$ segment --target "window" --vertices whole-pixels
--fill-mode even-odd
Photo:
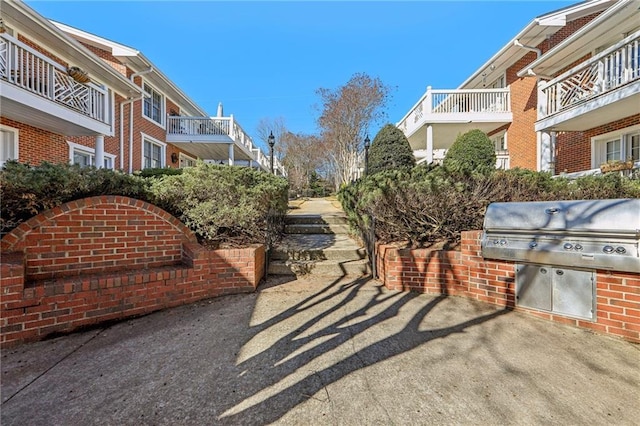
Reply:
[[[640,134],[630,135],[630,143],[629,156],[632,160],[636,161],[640,161]]]
[[[18,160],[18,130],[16,129],[2,126],[0,129],[0,167],[4,166],[5,162],[11,160]]]
[[[490,86],[490,88],[504,88],[506,87],[505,82],[505,78],[504,74],[503,74],[494,81]]]
[[[143,89],[146,93],[147,96],[144,98],[143,111],[144,116],[149,118],[159,124],[163,124],[164,108],[163,96],[152,87],[146,83],[143,84]]]
[[[188,167],[192,167],[196,165],[196,159],[193,158],[185,155],[186,154],[180,153],[179,156],[179,167],[181,168]]]
[[[597,137],[592,140],[594,157],[592,167],[599,167],[600,164],[613,161],[626,160],[640,161],[640,126],[634,126],[633,128],[629,128]]]
[[[507,151],[507,135],[505,131],[502,132],[492,136],[491,138],[494,144],[495,150],[497,152],[502,152]]]
[[[166,145],[163,143],[153,139],[147,136],[143,136],[142,163],[142,169],[151,168],[161,168],[165,166],[165,155]]]
[[[70,142],[67,142],[70,148],[70,162],[81,166],[82,167],[97,166],[95,163],[95,150],[92,148]],[[102,167],[106,169],[113,169],[114,167],[115,155],[104,152],[104,161]]]
[[[606,142],[606,161],[612,161],[621,159],[621,143],[620,139],[610,141]]]

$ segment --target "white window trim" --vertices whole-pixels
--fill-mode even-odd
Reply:
[[[164,129],[166,124],[166,106],[167,98],[165,94],[159,90],[152,84],[144,79],[142,79],[141,88],[142,91],[145,96],[141,101],[142,102],[141,109],[141,114],[143,118],[156,125]],[[157,93],[161,95],[161,106],[160,117],[161,121],[160,123],[145,115],[144,106],[145,99],[147,98],[147,93],[144,89],[145,84],[149,86]]]
[[[504,151],[500,151],[496,149],[496,152],[507,152],[508,150],[508,133],[506,129],[498,132],[490,136],[491,141],[494,143],[494,149],[496,144],[496,140],[501,137],[504,136]]]
[[[161,167],[167,167],[166,156],[166,150],[167,144],[153,137],[141,132],[141,142],[142,140],[141,147],[141,162],[140,166],[141,170],[145,169],[144,158],[144,146],[146,140],[157,145],[161,146]]]
[[[19,160],[19,145],[20,147],[19,138],[19,129],[4,125],[0,124],[0,129],[10,132],[14,134],[14,146],[15,156],[16,156],[15,160]],[[3,162],[0,166],[0,167],[5,166]]]
[[[595,136],[591,138],[591,165],[592,169],[599,168],[602,163],[606,162],[606,142],[619,138],[640,132],[640,125],[636,125]],[[621,144],[622,155],[626,157],[626,148],[628,141],[626,137],[625,137]]]
[[[74,157],[74,152],[77,150],[94,156],[95,160],[95,149],[87,146],[68,141],[67,142],[69,149],[69,163],[73,165]],[[111,167],[108,168],[112,170],[115,168],[115,163],[116,155],[105,152],[103,157],[111,160]],[[95,163],[91,165],[96,166]]]

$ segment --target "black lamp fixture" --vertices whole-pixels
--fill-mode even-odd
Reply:
[[[368,173],[368,153],[370,146],[370,140],[368,134],[365,138],[364,142],[365,154],[364,174],[366,177]]]
[[[171,157],[172,163],[177,163],[179,158],[179,157],[178,153],[175,152],[171,154]]]
[[[274,163],[273,152],[273,148],[275,144],[275,138],[271,130],[269,137],[268,135],[268,143],[270,151],[270,170],[273,175],[274,173]]]

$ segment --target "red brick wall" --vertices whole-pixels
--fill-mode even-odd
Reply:
[[[54,163],[64,163],[69,161],[69,147],[64,136],[41,129],[19,122],[8,119],[4,117],[0,117],[0,123],[19,130],[18,142],[19,148],[19,161],[23,163],[28,163],[32,165],[38,165],[44,160]]]
[[[596,270],[597,287],[596,292],[597,319],[592,322],[516,306],[515,301],[515,263],[506,261],[486,260],[481,256],[480,247],[481,231],[468,231],[462,233],[461,251],[448,251],[424,249],[411,250],[394,247],[390,245],[381,245],[377,247],[377,270],[380,279],[388,289],[426,293],[464,296],[503,307],[510,307],[546,319],[591,329],[598,332],[622,337],[629,341],[640,342],[640,274]]]
[[[518,78],[517,73],[537,58],[535,52],[530,52],[506,70],[506,82],[510,86],[511,96],[511,105],[513,116],[513,121],[508,128],[508,149],[510,156],[510,168],[520,167],[537,171],[537,138],[534,126],[537,116],[537,80],[533,77]],[[596,17],[600,13],[596,13],[576,20],[569,23],[537,46],[544,53],[562,41]]]
[[[558,134],[556,140],[556,173],[567,172],[569,173],[578,171],[587,170],[592,168],[591,159],[592,155],[591,148],[591,140],[593,137],[640,124],[640,114],[637,114],[600,126],[593,128],[583,132],[563,132]]]
[[[534,60],[537,55],[533,52],[529,52],[515,64],[508,69],[506,73],[507,83],[510,87],[511,104],[513,120],[508,130],[508,148],[510,156],[510,168],[518,167],[535,170],[537,169],[537,145],[536,134],[534,130],[534,124],[537,118],[537,86],[536,79],[527,77],[521,78],[515,74]]]
[[[264,274],[265,254],[263,246],[226,250],[208,250],[198,244],[190,231],[169,214],[147,203],[123,197],[102,196],[71,202],[44,213],[17,228],[3,238],[0,244],[2,251],[0,274],[0,345],[4,347],[43,338],[53,333],[67,332],[106,321],[134,316],[215,296],[253,291]]]

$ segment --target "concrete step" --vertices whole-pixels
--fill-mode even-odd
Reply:
[[[285,225],[285,233],[288,234],[349,234],[349,226],[342,224],[291,224],[289,225]]]
[[[345,225],[348,224],[346,216],[342,215],[287,215],[285,218],[285,224],[341,224]]]
[[[286,260],[288,261],[277,260],[271,261],[269,267],[268,274],[273,275],[292,275],[299,276],[308,275],[330,277],[355,276],[360,276],[370,274],[370,266],[368,260],[362,259],[353,261],[341,262],[329,260],[319,261],[296,261]]]
[[[298,249],[291,247],[281,247],[275,246],[271,255],[271,259],[276,260],[292,260],[296,261],[323,260],[348,261],[364,259],[366,256],[366,249],[357,247],[349,248],[337,248],[315,249]]]

